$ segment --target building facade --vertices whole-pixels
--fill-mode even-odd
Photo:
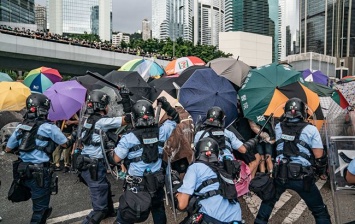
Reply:
[[[117,33],[112,35],[112,45],[116,46],[120,46],[122,41],[123,41],[128,44],[130,43],[130,36],[128,35],[123,34],[125,33]]]
[[[225,31],[225,0],[194,0],[194,44],[202,44],[218,46],[219,42],[219,33]]]
[[[34,0],[15,0],[17,1],[9,0],[0,0],[0,21],[5,22],[16,23],[31,24],[35,24],[35,9]]]
[[[46,8],[45,6],[37,5],[35,7],[35,23],[37,24],[37,28],[40,30],[46,31],[47,29],[47,21]]]
[[[48,17],[47,15],[48,27],[50,32],[62,35],[65,34],[83,34],[85,33],[99,35],[101,40],[106,41],[104,40],[111,41],[112,23],[112,0],[62,0],[60,1],[48,1],[47,4]]]
[[[151,36],[150,21],[148,19],[144,19],[142,22],[142,38],[143,40],[147,40],[151,38]]]

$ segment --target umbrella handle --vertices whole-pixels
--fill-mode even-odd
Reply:
[[[274,114],[275,113],[271,113],[267,120],[266,120],[264,124],[259,131],[255,138],[259,138],[260,135],[263,130],[266,126],[267,124],[273,116]]]
[[[155,122],[158,126],[159,122],[160,115],[162,104],[160,101],[157,105],[157,109],[155,117]]]
[[[66,122],[66,120],[62,120],[61,131],[63,130]]]

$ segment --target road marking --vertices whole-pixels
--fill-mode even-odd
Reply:
[[[48,219],[46,223],[49,224],[62,223],[62,222],[78,218],[86,216],[93,210],[91,209],[87,209],[89,210],[86,210],[70,214],[54,218],[50,219]],[[114,207],[118,207],[119,203],[117,202],[118,203],[114,203]]]
[[[282,223],[285,224],[293,223],[299,219],[299,218],[307,207],[307,206],[302,198],[299,202],[289,214],[283,221]],[[316,182],[316,185],[318,189],[321,189],[326,182],[325,180],[320,180]]]

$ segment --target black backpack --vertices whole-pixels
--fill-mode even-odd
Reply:
[[[274,184],[273,179],[273,178],[269,176],[271,175],[267,173],[258,172],[255,176],[251,181],[249,185],[249,190],[253,192],[262,200],[269,200],[273,198],[274,198],[276,193]]]
[[[132,192],[131,190],[127,189],[121,196],[119,199],[119,204],[118,209],[123,220],[129,223],[136,223],[143,222],[148,219],[151,209],[151,198],[150,194],[146,191],[144,191]]]

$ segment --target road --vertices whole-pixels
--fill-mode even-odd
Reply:
[[[51,204],[53,208],[53,212],[47,223],[49,224],[60,223],[80,223],[86,215],[90,212],[91,206],[88,188],[78,181],[77,175],[73,173],[69,173],[55,172],[59,177],[59,194],[51,197]],[[0,155],[0,179],[2,183],[0,190],[0,215],[3,219],[1,223],[7,224],[8,223],[25,224],[30,220],[31,214],[31,207],[32,205],[30,200],[22,203],[12,203],[6,199],[7,193],[12,180],[12,172],[11,161],[15,160],[17,156],[10,154]],[[296,193],[291,191],[287,191],[282,196],[280,200],[275,207],[269,223],[286,223],[305,224],[314,223],[313,217],[304,203]],[[260,200],[257,196],[251,194],[239,198],[241,204],[243,217],[246,223],[253,223],[257,211],[260,204]],[[342,204],[341,211],[342,219],[347,222],[355,219],[354,209],[355,207],[355,195],[345,195],[340,200]],[[322,181],[318,181],[317,185],[321,190],[324,200],[327,205],[332,218],[332,222],[335,223],[334,218],[333,203],[329,183]],[[122,181],[117,181],[110,177],[112,185],[112,190],[115,195],[113,199],[117,208],[118,200],[122,190]],[[174,221],[172,213],[170,209],[166,208],[169,223],[175,224],[182,220],[186,214],[183,212],[178,213],[177,217],[178,221]],[[101,223],[113,223],[114,218],[108,218]],[[153,223],[151,217],[144,223]]]

